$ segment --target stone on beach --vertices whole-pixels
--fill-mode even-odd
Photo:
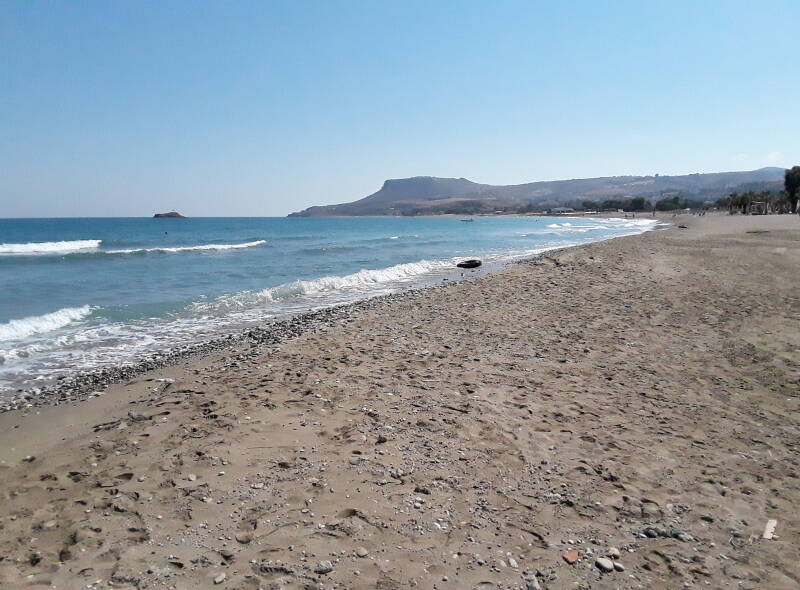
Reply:
[[[569,564],[574,564],[579,558],[579,552],[576,550],[572,550],[565,552],[562,556],[564,561]]]
[[[601,571],[605,572],[609,572],[614,571],[614,562],[610,559],[601,557],[596,559],[595,564]]]
[[[326,574],[332,572],[334,568],[331,561],[325,560],[317,563],[314,568],[314,572],[318,574]]]

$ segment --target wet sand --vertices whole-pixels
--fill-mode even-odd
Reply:
[[[0,416],[0,587],[111,588],[683,588],[796,588],[800,582],[800,469],[800,219],[796,216],[736,217],[677,217],[686,226],[562,251],[490,275],[392,299],[331,320],[279,344],[236,342],[229,348],[136,377],[82,403],[9,412]],[[762,539],[767,520],[777,519],[774,539]]]

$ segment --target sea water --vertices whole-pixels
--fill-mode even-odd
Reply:
[[[112,365],[129,364],[157,351],[192,343],[286,315],[388,293],[450,277],[458,260],[477,257],[487,262],[500,262],[528,256],[544,250],[639,233],[655,227],[655,220],[546,217],[477,217],[470,223],[451,217],[429,218],[201,218],[177,219],[117,218],[45,219],[0,219],[0,401],[18,390],[38,387],[70,372]]]

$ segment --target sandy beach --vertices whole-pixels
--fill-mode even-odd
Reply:
[[[489,275],[392,298],[337,316],[278,344],[245,342],[119,383],[84,402],[0,414],[0,588],[383,588],[613,589],[622,588],[798,588],[800,580],[800,290],[800,217],[792,216],[679,216],[668,229],[555,252]],[[777,520],[773,535],[764,535],[769,520]]]

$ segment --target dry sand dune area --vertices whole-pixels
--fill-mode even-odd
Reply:
[[[798,216],[733,216],[677,217],[667,229],[551,253],[495,273],[367,304],[278,344],[244,343],[121,383],[82,403],[7,412],[0,417],[0,588],[171,588],[178,589],[367,588],[592,589],[679,588],[791,589],[800,587],[800,224]]]

